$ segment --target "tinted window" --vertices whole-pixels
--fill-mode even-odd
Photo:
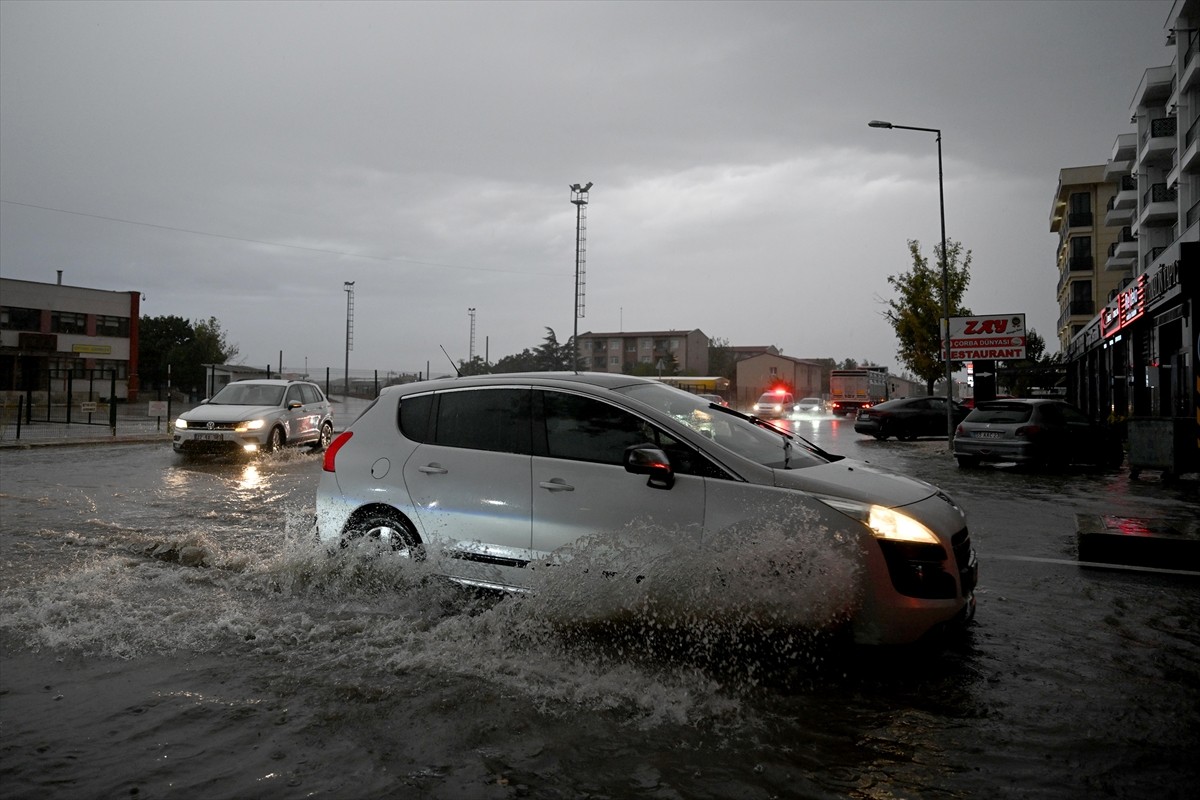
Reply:
[[[304,403],[299,385],[293,385],[288,388],[285,404],[289,405],[294,402]]]
[[[1087,426],[1091,424],[1089,418],[1076,408],[1068,405],[1060,405],[1058,407],[1066,423],[1070,425],[1076,425]]]
[[[544,408],[548,455],[552,457],[619,465],[623,464],[624,450],[632,445],[650,442],[658,444],[653,427],[643,420],[619,408],[588,397],[548,391],[544,396]]]
[[[319,390],[315,385],[307,384],[301,384],[302,399],[305,404],[317,404],[322,402],[323,398]]]
[[[433,394],[426,394],[413,397],[406,397],[401,401],[399,409],[399,423],[402,434],[411,441],[422,443],[430,440],[430,424],[434,398]]]
[[[531,454],[531,422],[530,403],[531,391],[527,389],[476,389],[439,393],[436,415],[435,442],[440,445],[502,452]]]

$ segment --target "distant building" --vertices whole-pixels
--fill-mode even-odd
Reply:
[[[60,271],[58,284],[0,278],[0,392],[65,392],[68,388],[83,395],[92,387],[107,395],[109,388],[99,388],[116,380],[116,398],[136,401],[138,393],[138,326],[141,291],[113,291],[62,285]]]
[[[706,375],[709,368],[709,339],[699,328],[688,331],[592,332],[578,334],[578,349],[583,368],[588,371],[620,373],[627,372],[636,364],[655,366],[661,363],[667,365],[673,360],[681,372],[696,375]]]
[[[1137,204],[1132,192],[1119,193],[1118,187],[1128,176],[1120,177],[1104,165],[1062,168],[1050,216],[1050,231],[1059,234],[1056,263],[1058,274],[1056,295],[1060,312],[1057,329],[1060,348],[1065,350],[1073,336],[1078,333],[1119,288],[1128,283],[1137,252],[1137,241],[1130,228],[1132,209],[1127,203]]]
[[[782,384],[790,387],[796,399],[812,396],[821,398],[827,393],[828,379],[828,368],[822,364],[772,353],[763,352],[737,362],[737,390],[736,405],[740,408],[749,408],[761,394]]]

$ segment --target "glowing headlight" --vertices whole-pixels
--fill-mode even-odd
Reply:
[[[184,419],[180,418],[175,421],[175,429],[184,429],[188,428],[188,422]]]
[[[240,433],[253,430],[258,430],[265,426],[265,422],[263,419],[256,419],[252,420],[244,421],[235,426],[235,432]]]
[[[818,498],[832,507],[865,524],[876,538],[894,541],[935,544],[941,543],[937,536],[928,528],[917,520],[899,511],[882,506],[835,497],[819,496]]]

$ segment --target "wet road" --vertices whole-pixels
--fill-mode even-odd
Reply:
[[[1176,575],[1080,569],[1075,563],[1075,515],[1196,516],[1200,505],[1189,490],[1131,481],[1122,473],[1036,474],[996,470],[958,471],[939,440],[879,443],[853,434],[851,423],[826,418],[796,421],[797,429],[827,449],[897,468],[942,485],[966,509],[981,562],[978,615],[968,631],[929,651],[850,650],[711,627],[666,632],[651,618],[602,635],[554,626],[537,601],[471,597],[421,572],[420,565],[332,560],[312,544],[308,515],[320,468],[319,455],[292,451],[249,464],[180,461],[162,443],[0,451],[0,783],[6,797],[591,797],[699,798],[840,797],[1193,797],[1200,772],[1200,581]],[[829,587],[813,586],[814,604]]]

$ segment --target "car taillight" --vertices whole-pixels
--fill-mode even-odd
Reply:
[[[956,427],[955,436],[961,436],[965,433],[961,424]]]
[[[326,449],[323,460],[323,471],[330,472],[335,472],[335,460],[337,453],[341,447],[347,443],[353,435],[353,431],[345,431],[335,438]]]
[[[1040,426],[1036,425],[1027,425],[1019,428],[1015,431],[1015,435],[1019,437],[1032,438],[1038,435],[1042,430]]]

